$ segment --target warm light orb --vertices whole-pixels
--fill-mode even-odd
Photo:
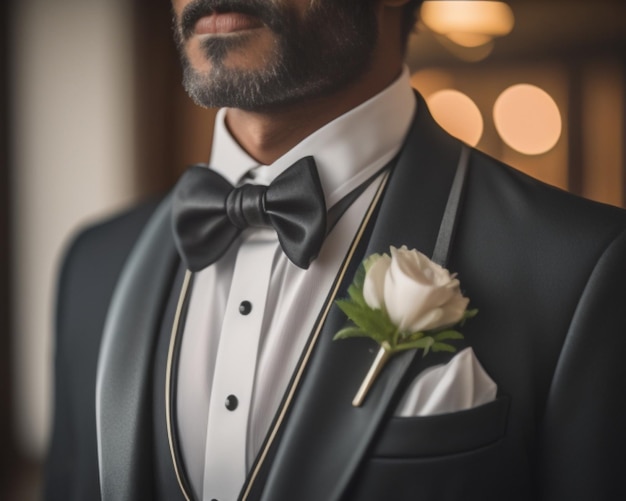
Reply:
[[[426,26],[436,33],[444,35],[457,44],[467,47],[476,47],[488,43],[492,38],[507,35],[512,31],[514,24],[514,18],[512,10],[506,3],[498,1],[470,1],[466,0],[438,1],[423,1],[421,9],[421,19]]]
[[[492,37],[488,35],[479,34],[475,33],[447,33],[447,38],[458,45],[469,48],[474,48],[482,46],[487,44],[492,41]]]
[[[508,88],[496,100],[493,113],[496,129],[505,143],[512,148],[524,154],[535,155],[545,153],[554,147],[560,138],[562,131],[562,121],[559,109],[553,98],[546,92],[540,88],[529,84],[519,84]]]
[[[478,107],[471,98],[459,91],[450,89],[445,89],[437,92],[426,98],[431,112],[436,121],[449,133],[472,146],[476,146],[480,140],[483,132],[484,124],[482,115]]]
[[[476,62],[484,60],[486,58],[492,53],[495,46],[493,39],[474,47],[463,46],[453,41],[449,38],[443,35],[436,35],[437,40],[450,52],[458,58],[468,62]]]

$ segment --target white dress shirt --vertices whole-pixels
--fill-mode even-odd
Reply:
[[[351,242],[380,182],[379,178],[369,186],[348,209],[325,240],[319,255],[307,270],[302,270],[290,262],[283,253],[272,229],[246,229],[220,260],[195,275],[181,346],[176,401],[177,429],[185,468],[196,498],[205,500],[234,501],[259,450],[282,398],[305,343]],[[271,165],[259,166],[232,138],[224,123],[226,109],[217,115],[210,165],[233,184],[241,183],[246,176],[255,183],[267,184],[301,157],[314,156],[328,209],[382,168],[398,153],[414,115],[416,104],[406,67],[400,77],[382,92],[313,133]]]

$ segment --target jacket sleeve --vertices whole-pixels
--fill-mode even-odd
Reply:
[[[54,348],[54,388],[51,439],[44,471],[43,500],[48,501],[79,501],[100,499],[96,429],[95,394],[96,376],[101,337],[109,304],[121,270],[141,230],[156,206],[156,201],[149,201],[109,220],[87,229],[78,234],[66,252],[58,282]]]
[[[538,474],[542,499],[550,501],[594,500],[598,501],[626,499],[626,487],[622,478],[626,467],[626,231],[621,231],[606,248],[591,274],[578,304],[562,349],[550,389],[543,423]]]
[[[84,456],[84,451],[90,448],[95,455],[95,449],[85,442],[85,430],[93,424],[81,418],[80,428],[75,419],[84,415],[90,407],[87,402],[79,403],[79,390],[76,385],[76,378],[80,378],[85,382],[91,378],[88,373],[76,374],[75,356],[81,356],[72,349],[76,330],[82,330],[74,312],[80,307],[80,299],[76,297],[76,287],[80,285],[80,277],[83,273],[84,250],[88,247],[89,231],[79,235],[73,242],[66,253],[59,278],[57,293],[53,370],[54,374],[52,429],[50,445],[44,471],[44,500],[49,501],[73,500],[77,491],[83,491],[82,487],[77,486],[81,474],[85,477],[85,468],[89,461]],[[77,461],[82,461],[82,468],[77,467]],[[97,473],[91,466],[92,475]],[[80,482],[84,484],[87,479],[83,478]]]

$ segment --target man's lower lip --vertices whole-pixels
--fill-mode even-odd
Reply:
[[[255,17],[240,13],[215,13],[208,16],[203,17],[199,19],[195,26],[194,31],[195,35],[202,35],[225,34],[262,27],[262,23]]]

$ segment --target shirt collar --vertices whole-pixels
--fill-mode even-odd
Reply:
[[[259,166],[258,162],[248,155],[232,136],[225,124],[226,107],[218,111],[215,122],[210,163],[211,168],[220,174],[232,184],[237,185],[245,174],[254,168]]]
[[[416,99],[411,87],[408,69],[405,67],[399,77],[389,86],[378,94],[315,131],[270,165],[261,166],[243,150],[230,134],[225,124],[226,109],[219,110],[216,121],[210,166],[233,184],[237,184],[250,169],[255,168],[255,181],[266,185],[301,157],[314,156],[328,207],[333,205],[391,160],[399,150],[415,113]]]

